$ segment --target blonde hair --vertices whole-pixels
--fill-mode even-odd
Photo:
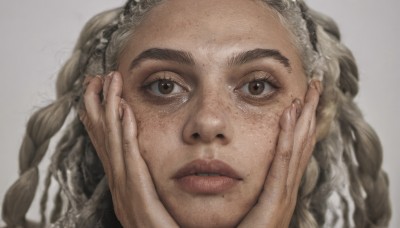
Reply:
[[[387,227],[391,216],[387,174],[381,169],[382,157],[382,149],[376,133],[365,121],[354,100],[358,90],[358,70],[351,52],[341,41],[338,27],[331,19],[308,8],[303,1],[283,0],[261,0],[274,10],[293,36],[293,42],[302,58],[304,69],[309,78],[317,77],[322,80],[324,89],[317,113],[317,143],[299,190],[298,200],[290,227]],[[104,12],[91,19],[84,28],[71,56],[59,73],[57,81],[57,99],[51,104],[35,112],[29,120],[19,154],[20,177],[9,189],[5,196],[3,206],[3,219],[9,227],[26,227],[32,225],[24,218],[35,195],[39,180],[38,166],[48,149],[50,141],[63,126],[67,124],[65,132],[57,144],[45,182],[45,189],[41,201],[42,227],[47,223],[46,210],[49,186],[52,179],[57,180],[59,186],[51,216],[49,220],[55,227],[102,227],[117,222],[114,214],[110,195],[102,166],[83,126],[75,113],[82,107],[83,82],[86,75],[103,75],[117,68],[118,56],[123,52],[125,44],[134,33],[134,29],[150,9],[161,1],[151,0],[136,1],[130,0],[124,7]],[[69,115],[73,116],[72,121],[65,121]]]

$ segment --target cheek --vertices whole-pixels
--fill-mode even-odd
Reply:
[[[169,118],[163,118],[153,112],[148,112],[140,109],[134,114],[136,115],[138,130],[138,142],[140,151],[150,170],[163,170],[166,161],[176,156],[176,149],[180,144],[180,132],[178,120]]]
[[[239,134],[236,135],[237,146],[241,148],[237,150],[242,152],[241,159],[245,159],[249,165],[248,175],[255,175],[264,178],[275,153],[275,148],[279,132],[280,109],[276,109],[274,110],[270,110],[261,115],[261,114],[252,115],[252,117],[244,119],[245,121],[237,124],[237,128],[236,130]]]

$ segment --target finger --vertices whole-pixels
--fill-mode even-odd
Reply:
[[[90,82],[94,77],[95,76],[85,76],[84,80],[82,84],[84,89],[86,90],[87,87]]]
[[[103,108],[101,104],[99,95],[101,91],[102,86],[102,82],[101,77],[98,76],[94,77],[86,77],[90,79],[85,79],[87,86],[84,96],[84,102],[85,106],[84,109],[79,111],[79,116],[87,131],[91,140],[97,151],[100,157],[104,157],[104,151],[100,145],[96,145],[97,142],[101,142],[104,138],[98,133],[102,131],[102,125],[101,120],[103,113]]]
[[[84,82],[87,87],[85,91],[84,98],[85,110],[80,110],[79,114],[82,122],[86,129],[100,159],[103,165],[104,170],[108,175],[110,172],[110,164],[109,159],[107,155],[105,146],[104,141],[104,132],[102,120],[104,113],[103,107],[101,103],[100,93],[101,93],[103,82],[102,78],[99,76],[94,77],[87,77]]]
[[[316,139],[316,118],[317,120],[316,114],[316,110],[318,105],[319,99],[315,99],[314,102],[316,102],[314,106],[314,114],[311,121],[311,125],[308,134],[308,140],[300,161],[299,167],[299,171],[300,173],[304,173],[309,162],[315,147]],[[301,180],[303,175],[299,175],[296,181],[296,185],[300,185]],[[316,97],[319,98],[319,97],[320,96]]]
[[[92,78],[88,84],[84,95],[84,99],[85,109],[88,116],[89,120],[94,122],[98,122],[102,112],[102,107],[100,99],[100,93],[102,89],[102,82],[101,77],[97,76],[93,78]]]
[[[309,147],[308,145],[315,143],[310,136],[310,132],[314,130],[315,132],[315,113],[319,98],[319,94],[318,87],[314,84],[317,82],[312,81],[307,92],[305,99],[305,104],[303,110],[295,127],[293,155],[289,165],[290,169],[289,168],[288,182],[288,186],[296,185],[303,174],[304,170],[300,169],[300,163],[304,164],[304,163],[309,155],[308,151]],[[292,189],[296,189],[296,187],[292,187]],[[307,153],[304,156],[304,151]]]
[[[123,141],[125,157],[125,165],[127,169],[127,177],[131,180],[138,186],[143,189],[141,194],[145,194],[150,193],[150,197],[156,195],[156,194],[148,168],[139,150],[139,147],[137,139],[137,127],[133,112],[129,106],[125,101],[122,101],[123,113],[122,121],[123,135]]]
[[[280,122],[280,131],[276,148],[276,152],[265,183],[264,189],[269,189],[273,196],[279,201],[279,195],[285,196],[286,191],[286,184],[288,173],[289,168],[289,164],[291,159],[293,148],[293,142],[294,130],[296,115],[296,107],[293,103],[291,106],[285,109],[281,117]]]
[[[169,214],[159,199],[148,168],[140,152],[137,137],[137,124],[133,112],[127,103],[123,100],[121,101],[123,113],[122,118],[123,146],[124,150],[124,158],[127,175],[126,177],[131,185],[129,189],[133,189],[133,194],[136,198],[134,200],[137,205],[146,205],[146,207],[142,207],[140,211],[150,217],[149,221],[145,222],[146,226],[157,227],[176,227],[176,223]]]
[[[107,134],[106,136],[108,140],[106,140],[107,153],[110,160],[113,183],[111,184],[121,183],[125,183],[125,167],[123,159],[122,138],[121,126],[121,122],[119,116],[119,106],[121,105],[122,79],[120,73],[114,72],[116,73],[112,74],[110,79],[111,81],[107,93],[107,97],[105,100],[105,126]]]
[[[108,92],[111,81],[111,76],[112,76],[114,72],[111,72],[111,73],[106,76],[105,75],[103,90],[103,100],[106,100],[108,95]]]

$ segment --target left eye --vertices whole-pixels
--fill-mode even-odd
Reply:
[[[274,88],[273,87],[270,83],[264,80],[254,80],[243,85],[240,89],[241,92],[245,94],[248,94],[252,96],[260,96],[267,95],[272,92]]]
[[[165,79],[162,79],[155,81],[149,85],[149,90],[155,94],[156,95],[161,96],[175,94],[182,93],[184,90],[181,86],[174,82],[175,81]]]

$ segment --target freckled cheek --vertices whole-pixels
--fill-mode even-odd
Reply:
[[[137,113],[138,132],[138,136],[139,148],[143,157],[149,166],[150,170],[153,167],[162,167],[164,162],[169,159],[175,156],[175,152],[176,148],[179,143],[179,124],[174,119],[170,118],[160,118],[160,116],[156,114],[152,114],[148,112]]]
[[[250,118],[245,118],[241,121],[237,121],[235,133],[237,131],[235,138],[237,140],[236,145],[240,147],[239,151],[243,151],[243,159],[247,160],[247,163],[252,164],[246,172],[247,175],[257,176],[257,179],[261,178],[265,178],[266,173],[275,153],[275,148],[279,132],[279,126],[280,112],[278,108],[277,110],[270,110],[261,115],[254,115]]]

